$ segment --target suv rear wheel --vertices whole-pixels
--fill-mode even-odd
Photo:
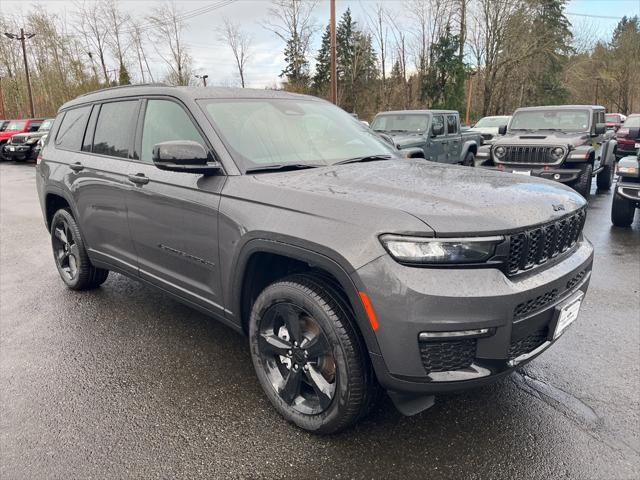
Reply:
[[[629,227],[633,222],[636,208],[632,202],[615,194],[614,195],[611,213],[611,220],[614,225],[620,227]]]
[[[83,239],[75,220],[69,211],[65,209],[60,209],[54,214],[51,224],[51,232],[52,246],[54,257],[58,271],[62,279],[69,288],[75,290],[85,290],[97,288],[108,278],[109,270],[97,268],[92,265],[88,257]]]
[[[475,166],[475,156],[473,152],[468,152],[465,157],[462,163],[462,165],[467,166],[471,166],[471,167]]]
[[[596,181],[598,190],[609,190],[613,184],[614,172],[614,166],[610,164],[604,166],[602,170],[598,173]]]
[[[317,276],[297,274],[269,285],[257,298],[252,308],[249,333],[252,359],[259,382],[272,404],[285,419],[310,432],[321,434],[335,433],[353,424],[368,412],[374,399],[377,387],[363,343],[353,327],[350,309],[330,285]]]
[[[577,179],[570,184],[571,187],[579,193],[586,199],[588,199],[590,195],[591,188],[592,182],[592,177],[593,167],[589,162],[581,167],[581,171]]]

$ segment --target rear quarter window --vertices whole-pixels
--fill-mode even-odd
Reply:
[[[96,125],[93,141],[93,153],[117,157],[128,158],[132,143],[135,126],[135,118],[137,114],[138,100],[129,100],[106,103],[102,104]]]
[[[55,143],[56,147],[67,150],[77,151],[80,150],[83,137],[87,121],[91,108],[90,106],[85,106],[66,111],[57,132]]]

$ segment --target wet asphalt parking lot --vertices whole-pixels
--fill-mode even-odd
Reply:
[[[397,478],[512,479],[517,478],[640,479],[640,214],[631,229],[612,228],[609,218],[611,192],[592,196],[585,232],[596,248],[592,283],[577,323],[549,350],[515,374],[493,385],[459,394],[438,397],[433,408],[414,417],[402,417],[385,396],[372,415],[352,430],[332,437],[313,437],[284,422],[266,400],[254,375],[246,340],[226,327],[140,283],[113,273],[99,290],[78,294],[65,288],[56,271],[36,195],[33,164],[0,163],[0,479],[86,478]]]

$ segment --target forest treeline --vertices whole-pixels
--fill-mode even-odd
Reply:
[[[570,103],[604,105],[608,111],[626,113],[640,110],[640,23],[639,17],[622,17],[607,41],[598,39],[597,29],[587,23],[573,26],[563,11],[565,0],[407,0],[403,2],[360,2],[360,19],[348,8],[337,21],[338,105],[368,120],[380,110],[415,108],[446,108],[464,111],[470,90],[472,120],[484,115],[509,113],[519,106]],[[195,10],[184,10],[175,3],[161,3],[144,17],[132,17],[117,0],[75,2],[72,14],[60,16],[38,7],[21,14],[0,14],[0,31],[36,33],[26,42],[36,114],[50,117],[62,103],[85,92],[112,85],[161,81],[174,85],[191,85],[200,81],[194,74],[194,59],[185,35],[191,18],[225,6],[234,0],[221,0]],[[285,64],[275,88],[329,97],[330,73],[330,38],[328,25],[319,21],[317,0],[272,0],[268,13],[258,27],[270,30],[282,42]],[[5,118],[28,116],[28,99],[20,42],[3,37],[0,41],[0,81]],[[212,33],[212,46],[230,49],[237,66],[238,85],[252,84],[246,69],[252,63],[253,41],[248,27],[225,19]],[[151,56],[161,58],[165,71],[150,68]],[[318,51],[312,48],[320,40]]]

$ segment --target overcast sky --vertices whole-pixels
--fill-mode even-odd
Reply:
[[[247,86],[259,88],[270,86],[279,81],[279,74],[284,66],[283,43],[259,23],[266,18],[270,0],[237,0],[227,6],[190,19],[185,30],[184,37],[194,61],[195,72],[209,75],[209,83],[215,85],[237,85],[239,81],[234,62],[229,49],[219,41],[216,28],[220,26],[224,17],[240,23],[253,37],[253,51],[246,73]],[[599,38],[608,39],[619,18],[623,16],[640,15],[640,0],[571,0],[566,9],[569,19],[576,25],[589,25]],[[43,8],[63,16],[71,16],[74,8],[72,0],[47,0],[36,2],[25,0],[0,0],[0,12],[16,13],[28,6]],[[337,0],[337,15],[341,15],[347,7],[351,8],[354,17],[361,25],[366,23],[365,9],[380,0]],[[137,19],[141,19],[162,2],[149,0],[121,0],[122,8]],[[321,0],[315,13],[317,24],[323,29],[329,18],[329,0]],[[176,0],[179,10],[188,11],[216,3],[212,1],[192,0]],[[161,76],[165,69],[160,58],[153,49],[148,48],[154,74]],[[384,0],[384,4],[402,15],[403,0]],[[321,29],[315,37],[313,55],[320,41]],[[139,74],[132,66],[133,73]]]

